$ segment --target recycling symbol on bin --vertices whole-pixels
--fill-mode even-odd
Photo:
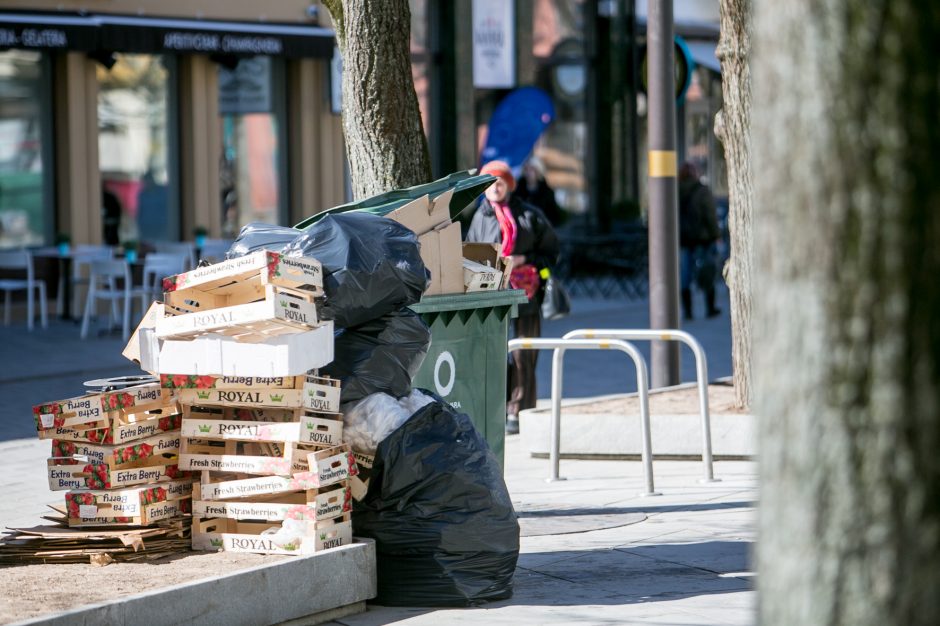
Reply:
[[[438,357],[435,363],[434,372],[434,382],[437,393],[442,397],[446,397],[453,389],[455,383],[456,373],[455,362],[453,356],[450,352],[445,350]],[[445,385],[441,379],[441,371],[443,363],[449,365],[449,378]]]

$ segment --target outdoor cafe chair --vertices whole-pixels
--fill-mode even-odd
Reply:
[[[142,314],[146,312],[151,301],[162,298],[162,281],[164,277],[175,275],[185,271],[189,260],[185,254],[155,253],[150,253],[144,259],[142,279],[141,285],[133,288],[132,295],[140,297]]]
[[[99,260],[91,262],[91,270],[88,290],[81,328],[81,338],[85,339],[88,333],[91,315],[95,312],[98,299],[111,302],[111,314],[110,323],[113,324],[118,314],[118,303],[123,301],[122,325],[122,335],[125,341],[129,338],[130,315],[132,286],[130,268],[129,264],[123,259]]]
[[[19,278],[0,278],[0,291],[4,291],[4,324],[9,326],[11,315],[11,300],[12,292],[25,290],[27,294],[27,329],[33,331],[35,314],[34,301],[34,295],[38,292],[42,328],[48,327],[47,310],[46,285],[44,281],[35,278],[32,256],[26,249],[0,251],[0,270],[18,270],[25,274],[25,279]]]
[[[185,255],[187,264],[183,271],[188,271],[195,268],[197,263],[195,244],[192,242],[178,242],[156,241],[148,242],[157,253]]]
[[[114,251],[111,246],[81,244],[73,246],[69,254],[71,270],[70,276],[61,276],[58,303],[58,310],[62,312],[70,309],[63,308],[63,296],[67,293],[71,294],[72,301],[69,305],[71,311],[78,311],[80,302],[78,290],[78,286],[85,286],[89,284],[90,269],[92,262],[100,260],[108,260],[114,258]],[[71,283],[69,290],[63,289],[62,281],[70,279]]]

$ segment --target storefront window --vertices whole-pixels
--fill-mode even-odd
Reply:
[[[223,234],[228,237],[234,237],[241,227],[250,222],[282,223],[286,217],[286,183],[285,148],[282,133],[285,107],[283,65],[270,57],[259,56],[240,60],[232,68],[219,66],[219,106],[221,118],[223,153],[220,171],[221,181]]]
[[[102,183],[103,240],[108,246],[129,241],[161,241],[178,239],[179,235],[173,197],[170,191],[169,149],[169,71],[164,57],[155,55],[129,54],[116,54],[111,68],[101,65],[97,67],[98,97],[99,165]]]
[[[0,53],[0,248],[16,247],[43,244],[51,230],[52,213],[48,187],[50,174],[44,149],[48,150],[49,132],[48,116],[43,103],[48,104],[49,99],[45,83],[48,79],[47,66],[41,53],[30,51],[11,50]]]

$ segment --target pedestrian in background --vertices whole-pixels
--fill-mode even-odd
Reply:
[[[468,242],[499,243],[501,255],[512,257],[513,265],[510,280],[510,287],[525,290],[529,301],[519,306],[517,318],[513,322],[515,337],[539,337],[541,329],[541,313],[542,287],[539,270],[554,266],[559,253],[558,238],[550,222],[541,209],[510,195],[517,183],[507,163],[500,161],[491,161],[482,168],[480,173],[496,176],[496,181],[485,191],[485,198],[474,214],[466,238]],[[506,432],[511,435],[519,432],[518,413],[522,410],[535,407],[537,397],[536,380],[537,350],[513,351],[509,370]]]
[[[721,311],[715,304],[715,282],[717,275],[717,244],[722,236],[718,226],[715,201],[711,192],[700,180],[695,166],[689,162],[684,162],[680,168],[678,184],[679,197],[680,265],[681,299],[684,317],[687,321],[693,319],[692,293],[693,281],[703,290],[707,318],[719,315]]]
[[[554,191],[548,184],[545,177],[545,170],[544,165],[538,157],[533,155],[526,162],[523,166],[521,179],[512,194],[521,200],[537,207],[543,212],[553,226],[559,226],[563,219],[562,211],[557,203]]]

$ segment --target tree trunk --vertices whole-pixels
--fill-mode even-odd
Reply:
[[[760,417],[761,495],[757,560],[761,624],[931,625],[940,623],[940,321],[940,174],[940,55],[940,13],[936,6],[911,0],[793,0],[757,3],[755,11],[754,108],[753,142],[755,167],[761,174],[755,185],[756,284],[754,317],[756,413]]]
[[[723,143],[728,170],[730,257],[724,273],[730,292],[732,335],[732,363],[736,404],[740,407],[749,407],[751,400],[751,279],[753,263],[753,243],[751,222],[752,206],[752,188],[750,150],[750,135],[751,92],[749,67],[751,14],[751,0],[720,0],[720,40],[716,52],[721,64],[723,105],[715,119],[715,134]]]
[[[408,0],[325,0],[324,4],[331,13],[344,66],[342,85],[343,124],[353,193],[357,200],[390,190],[428,182],[431,178],[430,160],[412,77],[410,58],[410,12]]]

